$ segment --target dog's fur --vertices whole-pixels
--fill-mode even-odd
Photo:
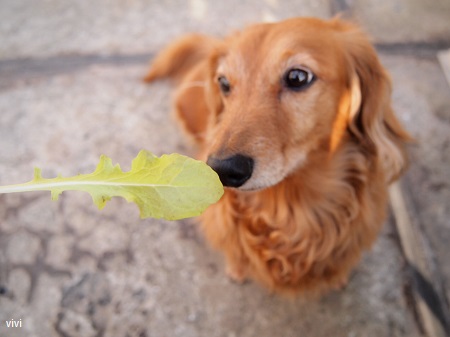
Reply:
[[[273,290],[284,293],[319,292],[345,285],[350,271],[359,261],[362,251],[372,245],[385,219],[388,185],[402,173],[406,165],[405,143],[411,139],[395,117],[390,105],[391,83],[366,35],[352,24],[336,18],[328,21],[311,18],[296,18],[277,23],[253,25],[222,40],[200,35],[188,35],[170,45],[155,58],[145,81],[168,77],[176,81],[175,112],[184,129],[198,145],[200,158],[206,160],[210,155],[223,158],[239,153],[254,158],[255,165],[251,178],[239,188],[227,188],[221,200],[210,208],[200,217],[207,240],[226,255],[228,274],[238,281],[251,277]],[[306,67],[316,75],[316,80],[306,89],[297,92],[283,86],[283,75],[286,70],[298,66]],[[230,94],[224,95],[219,89],[218,76],[226,76],[230,84]]]

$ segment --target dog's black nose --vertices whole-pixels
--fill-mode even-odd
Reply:
[[[251,176],[253,171],[254,161],[252,158],[242,155],[238,154],[231,157],[224,159],[218,159],[210,156],[207,161],[207,163],[218,175],[223,185],[229,187],[239,187],[243,185]]]

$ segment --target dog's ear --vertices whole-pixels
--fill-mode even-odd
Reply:
[[[364,33],[353,25],[336,20],[335,24],[339,25],[343,40],[348,72],[347,82],[350,92],[350,103],[348,129],[351,134],[356,137],[366,152],[372,154],[379,164],[385,168],[386,181],[390,182],[396,179],[405,168],[407,163],[405,149],[405,143],[411,140],[409,134],[405,131],[396,117],[391,106],[391,83],[390,78],[381,64],[373,47]]]
[[[190,34],[182,37],[170,44],[152,60],[151,66],[144,79],[145,82],[151,82],[157,79],[168,77],[176,80],[180,80],[203,60],[208,57],[214,47],[218,42],[218,40],[208,36],[197,34]]]
[[[174,80],[178,84],[174,97],[174,109],[175,115],[181,124],[183,128],[196,144],[200,144],[204,141],[205,131],[209,122],[210,108],[210,95],[206,92],[209,91],[210,57],[214,52],[218,45],[222,44],[221,40],[208,36],[196,34],[191,34],[182,37],[169,45],[158,54],[153,60],[150,69],[144,78],[144,81],[149,82],[162,78],[169,78]]]

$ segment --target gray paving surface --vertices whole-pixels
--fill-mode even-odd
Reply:
[[[394,83],[393,101],[399,117],[418,141],[410,147],[412,161],[411,168],[404,180],[437,270],[443,275],[445,288],[450,298],[450,148],[450,89],[436,59],[437,50],[450,48],[450,2],[442,0],[347,1],[343,0],[297,1],[267,0],[208,2],[202,0],[180,1],[65,1],[1,0],[0,8],[0,185],[31,180],[33,166],[43,167],[44,176],[67,175],[93,171],[100,154],[108,154],[126,170],[139,150],[145,148],[158,154],[175,152],[190,153],[170,117],[170,86],[166,82],[145,86],[139,80],[146,70],[148,61],[165,43],[189,30],[221,35],[252,22],[308,15],[330,18],[339,10],[359,21],[374,38],[383,62],[391,73]],[[113,200],[100,212],[94,207],[88,195],[66,192],[58,202],[51,202],[48,194],[0,195],[0,285],[6,293],[0,296],[0,336],[14,337],[25,336],[51,337],[94,336],[140,337],[159,336],[272,336],[349,337],[420,336],[420,329],[409,302],[408,290],[410,282],[392,219],[388,220],[380,238],[355,271],[347,288],[318,299],[287,300],[273,296],[254,284],[237,285],[226,279],[222,257],[210,249],[197,231],[193,220],[174,222],[139,219],[136,207],[121,200]],[[6,321],[21,322],[21,328],[6,328]]]

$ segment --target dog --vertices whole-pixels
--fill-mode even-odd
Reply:
[[[206,239],[225,255],[228,275],[238,282],[253,279],[275,292],[283,294],[323,293],[346,286],[351,271],[359,261],[362,253],[374,243],[386,217],[388,185],[402,174],[407,166],[406,145],[411,139],[396,117],[391,107],[391,81],[368,38],[357,25],[341,19],[293,18],[281,22],[256,24],[222,39],[196,34],[186,35],[168,46],[154,58],[144,80],[148,82],[169,77],[175,82],[174,108],[175,114],[183,129],[196,146],[199,157],[215,170],[226,189],[220,201],[207,209],[200,219]]]

